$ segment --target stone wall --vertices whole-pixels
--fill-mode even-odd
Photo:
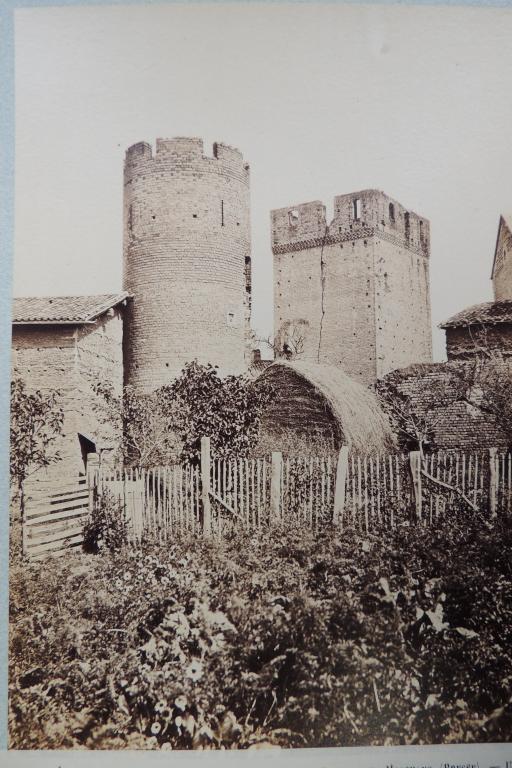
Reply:
[[[304,337],[300,359],[342,366],[347,374],[367,385],[373,385],[377,378],[399,366],[432,360],[432,347],[429,287],[429,223],[377,190],[366,191],[336,197],[334,201],[334,219],[327,225],[325,207],[319,200],[272,211],[272,245],[274,256],[275,338],[281,349],[294,334]]]
[[[239,151],[222,144],[214,144],[213,157],[203,155],[203,142],[198,139],[177,138],[169,140],[157,140],[155,154],[148,143],[136,144],[127,150],[124,177],[124,271],[123,286],[134,298],[128,309],[125,355],[125,381],[140,391],[149,392],[168,382],[178,375],[186,363],[196,358],[202,363],[218,364],[221,375],[242,373],[248,365],[246,359],[250,312],[250,243],[249,168]]]
[[[123,378],[122,359],[122,316],[120,308],[104,315],[93,324],[80,326],[56,325],[13,326],[12,353],[13,375],[23,378],[29,390],[59,391],[58,401],[64,412],[63,434],[55,441],[54,448],[59,452],[60,460],[38,476],[62,482],[84,473],[83,449],[84,441],[80,442],[79,435],[94,442],[97,450],[102,452],[102,459],[109,462],[120,445],[121,433],[120,414],[117,423],[113,423],[106,418],[101,399],[92,391],[94,382],[107,380],[113,383],[115,393],[121,395]]]
[[[493,281],[494,297],[495,301],[508,300],[512,299],[512,232],[504,221],[501,219],[498,235],[494,268],[493,273]]]

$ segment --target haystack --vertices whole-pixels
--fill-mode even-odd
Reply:
[[[352,379],[339,368],[324,364],[279,360],[268,367],[257,379],[257,384],[270,383],[274,396],[262,419],[261,442],[264,447],[296,454],[306,451],[311,454],[320,451],[338,450],[343,445],[348,445],[351,451],[362,455],[389,451],[393,446],[393,436],[389,422],[374,393]]]

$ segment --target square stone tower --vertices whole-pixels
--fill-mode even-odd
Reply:
[[[369,386],[390,371],[414,363],[430,362],[432,358],[432,339],[429,282],[430,233],[429,222],[380,191],[371,189],[334,198],[334,217],[330,225],[326,220],[326,208],[319,200],[271,211],[272,247],[274,258],[274,310],[275,342],[280,355],[310,362],[326,363],[339,366],[351,377]]]

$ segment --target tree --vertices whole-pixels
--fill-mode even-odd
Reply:
[[[432,376],[428,375],[430,366],[413,366],[407,369],[393,372],[377,383],[377,392],[397,434],[402,448],[436,449],[436,434],[440,421],[446,429],[447,414],[451,405],[466,404],[470,419],[478,416],[486,420],[491,431],[495,431],[500,442],[504,439],[512,448],[512,361],[495,348],[485,346],[484,334],[474,335],[479,340],[466,359],[448,362],[434,367]],[[439,376],[434,375],[437,366],[440,372]]]
[[[10,422],[10,476],[20,500],[20,506],[23,514],[24,500],[24,484],[27,477],[38,470],[58,461],[60,457],[58,451],[54,450],[54,442],[62,433],[64,414],[58,403],[59,393],[55,391],[43,392],[39,390],[28,392],[22,378],[14,378],[11,383]]]
[[[254,382],[243,376],[229,376],[221,378],[216,367],[192,362],[187,364],[178,378],[170,384],[160,389],[154,394],[165,413],[173,413],[175,417],[174,424],[182,441],[181,459],[197,462],[200,452],[200,439],[204,436],[210,436],[212,449],[218,457],[244,457],[257,442],[262,413],[272,397],[271,388],[260,383],[256,387]]]
[[[299,359],[304,355],[308,323],[304,320],[297,320],[295,321],[287,321],[283,326],[278,334],[272,339],[270,336],[266,338],[260,338],[254,337],[255,343],[263,343],[273,352],[275,359],[283,358],[290,360]]]
[[[459,398],[472,407],[489,417],[508,442],[508,446],[512,448],[512,363],[498,351],[490,349],[481,348],[474,358],[458,366],[455,370],[458,382]]]
[[[460,383],[453,376],[451,371],[441,379],[432,378],[428,383],[422,382],[420,396],[408,392],[407,377],[423,377],[427,371],[425,366],[415,366],[404,371],[398,370],[389,374],[377,384],[377,390],[381,403],[389,418],[393,429],[398,438],[400,448],[408,450],[419,450],[422,456],[426,448],[431,449],[436,448],[436,428],[446,406],[460,398]]]

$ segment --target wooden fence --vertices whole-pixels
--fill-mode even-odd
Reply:
[[[203,438],[200,465],[177,465],[146,470],[113,470],[99,467],[95,454],[88,456],[88,480],[54,489],[50,495],[41,494],[27,505],[24,528],[24,551],[34,558],[81,543],[81,527],[93,505],[109,494],[120,502],[129,528],[130,539],[135,543],[148,534],[165,541],[182,532],[199,532],[221,534],[230,527],[239,525],[256,530],[279,521],[312,528],[332,523],[340,527],[353,526],[363,531],[376,531],[408,523],[432,525],[462,508],[469,513],[480,509],[491,517],[512,512],[512,454],[494,451],[470,453],[440,452],[423,457],[418,452],[383,456],[353,456],[343,447],[338,456],[295,458],[285,458],[277,451],[270,457],[254,459],[221,459],[210,456],[209,438]]]
[[[406,523],[434,524],[461,508],[468,512],[481,510],[491,517],[512,511],[512,456],[491,451],[471,453],[440,452],[422,457],[418,452],[383,456],[351,456],[345,447],[338,456],[297,458],[285,458],[277,452],[270,457],[251,459],[221,459],[210,456],[208,439],[204,439],[200,467],[175,466],[128,472],[100,472],[98,482],[101,491],[109,490],[122,502],[133,539],[138,540],[148,530],[164,540],[177,531],[201,531],[219,533],[236,524],[257,529],[279,521],[315,528],[333,522],[342,528],[349,525],[365,531],[387,528]]]

